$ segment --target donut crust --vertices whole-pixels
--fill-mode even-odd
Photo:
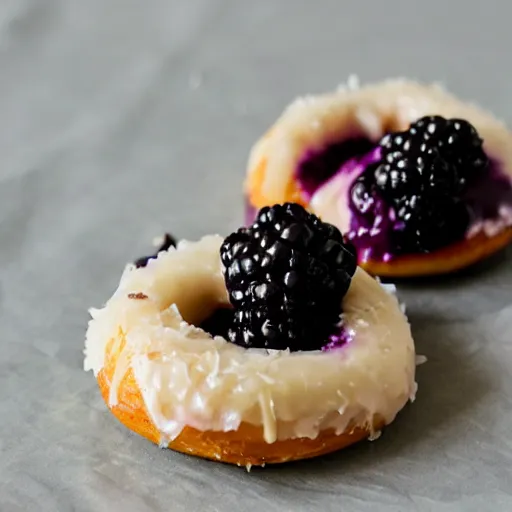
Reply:
[[[488,237],[482,232],[473,237],[453,244],[431,253],[421,254],[414,254],[397,257],[390,262],[370,260],[358,264],[371,274],[386,277],[402,278],[417,276],[439,275],[453,273],[476,264],[503,249],[512,242],[512,226],[492,237]]]
[[[263,439],[263,427],[243,422],[236,431],[200,431],[191,427],[185,427],[176,439],[170,442],[167,447],[173,450],[202,458],[249,467],[275,463],[281,463],[310,458],[336,451],[369,437],[371,433],[380,430],[385,422],[376,417],[369,428],[353,427],[340,434],[336,434],[332,429],[321,431],[316,439],[301,438],[278,440],[270,444]],[[117,405],[109,405],[110,387],[119,355],[123,349],[124,341],[118,344],[118,349],[114,351],[114,339],[107,345],[104,368],[98,373],[97,379],[103,399],[115,417],[126,427],[156,444],[160,444],[160,434],[148,415],[142,395],[131,369],[126,372],[119,385],[117,395]]]

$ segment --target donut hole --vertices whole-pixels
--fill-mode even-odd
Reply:
[[[150,288],[147,295],[155,299],[164,327],[175,327],[176,318],[171,309],[177,309],[182,319],[190,325],[200,328],[213,337],[220,336],[227,338],[228,329],[232,324],[234,311],[229,300],[223,277],[219,251],[221,239],[217,236],[203,238],[199,243],[191,245],[187,242],[180,243],[179,250],[169,249],[171,246],[165,248],[156,255],[146,258],[142,269],[136,274],[144,281],[152,274]]]
[[[180,242],[178,249],[160,253],[157,258],[149,262],[147,267],[136,270],[132,275],[130,289],[140,289],[154,301],[159,311],[164,312],[174,307],[178,310],[182,319],[189,324],[198,327],[218,310],[223,310],[231,308],[222,272],[219,250],[222,240],[221,236],[207,236],[196,243]]]
[[[230,303],[225,301],[223,297],[217,294],[215,288],[210,288],[210,290],[205,283],[200,287],[187,288],[183,287],[180,295],[176,297],[170,302],[165,302],[163,310],[173,305],[179,310],[180,314],[184,321],[191,325],[200,327],[203,322],[210,318],[218,311],[222,311],[231,307]]]
[[[199,327],[209,334],[213,337],[218,336],[228,339],[228,330],[233,323],[234,311],[233,307],[223,306],[216,309],[200,323]]]

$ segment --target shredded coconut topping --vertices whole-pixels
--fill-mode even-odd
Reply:
[[[117,355],[116,369],[110,385],[109,406],[117,404],[119,386],[128,369],[132,369],[150,418],[161,434],[161,445],[166,446],[187,425],[200,430],[228,431],[237,429],[242,422],[263,426],[265,440],[270,443],[278,439],[301,437],[315,438],[322,429],[333,428],[339,433],[355,426],[370,427],[376,417],[388,423],[415,393],[415,354],[409,326],[394,296],[361,269],[357,270],[343,304],[344,324],[355,333],[349,345],[327,352],[298,352],[246,349],[230,343],[221,337],[214,338],[195,326],[228,300],[221,269],[219,250],[222,240],[220,236],[208,236],[195,243],[181,241],[177,248],[161,253],[144,268],[126,267],[117,290],[102,310],[93,309],[86,339],[85,368],[97,374],[103,369],[108,344],[115,340],[110,352]],[[129,299],[128,294],[142,294],[148,298],[142,300]]]

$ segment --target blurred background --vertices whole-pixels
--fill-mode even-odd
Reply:
[[[196,480],[211,490],[220,487],[193,475],[198,461],[181,458],[172,475],[180,485],[165,492],[174,461],[128,434],[105,413],[92,376],[81,371],[83,339],[89,305],[100,306],[115,288],[125,262],[151,251],[152,238],[166,231],[192,239],[211,232],[226,234],[243,220],[241,190],[249,148],[295,96],[335,88],[356,73],[362,84],[399,75],[426,81],[438,81],[466,100],[474,100],[512,123],[510,0],[0,0],[0,506],[4,497],[12,510],[113,510],[125,503],[125,510],[153,510],[178,496],[185,510]],[[412,488],[427,511],[430,500],[462,500],[460,492],[478,496],[466,510],[485,510],[487,497],[506,494],[507,458],[494,448],[480,455],[489,458],[482,477],[471,465],[466,443],[453,455],[452,465],[440,476],[439,463],[468,424],[487,440],[490,434],[474,423],[455,424],[451,436],[440,430],[441,417],[463,409],[461,396],[475,397],[482,394],[471,387],[488,378],[481,372],[493,352],[471,359],[486,344],[486,333],[503,336],[505,318],[484,317],[482,334],[475,334],[475,324],[461,325],[479,315],[492,315],[510,303],[510,264],[507,279],[500,273],[487,273],[477,281],[432,285],[432,289],[410,297],[422,315],[416,326],[423,353],[433,362],[425,371],[442,389],[425,387],[421,406],[379,446],[376,466],[373,446],[348,457],[349,470],[342,481],[327,463],[316,482],[314,466],[301,466],[292,480],[310,488],[312,495],[331,500],[335,506],[336,494],[314,495],[325,483],[329,492],[351,490],[351,503],[374,498],[382,511],[413,502],[392,492],[397,489]],[[253,481],[254,493],[279,492],[273,499],[302,499],[284,472],[259,474]],[[238,479],[227,468],[209,465],[204,477]],[[442,446],[437,463],[422,465],[433,446]],[[461,350],[467,350],[469,364],[459,363]],[[420,444],[423,437],[432,434],[433,444]],[[496,424],[506,438],[506,420]],[[272,487],[272,478],[282,478],[282,487]],[[358,488],[363,478],[374,490]],[[238,506],[240,493],[226,500]],[[398,452],[411,454],[411,459],[397,459]],[[464,337],[473,332],[473,342],[464,344]],[[404,452],[407,432],[413,440]],[[132,495],[119,491],[129,484]],[[142,497],[159,487],[145,502]]]
[[[273,1],[205,0],[178,1],[98,0],[5,0],[0,3],[0,153],[2,157],[0,199],[1,266],[16,265],[40,283],[44,293],[60,275],[48,276],[48,266],[64,272],[58,292],[67,297],[76,289],[81,304],[97,304],[116,283],[121,264],[148,251],[152,238],[166,230],[192,239],[209,232],[226,233],[240,224],[242,209],[241,189],[249,148],[296,95],[329,91],[355,73],[362,83],[397,76],[440,82],[465,99],[474,100],[511,121],[509,50],[512,46],[509,23],[512,7],[506,0],[485,2],[389,0],[385,2],[324,0],[317,2],[303,0]],[[44,319],[60,313],[41,311]]]

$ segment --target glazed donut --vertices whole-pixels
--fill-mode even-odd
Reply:
[[[375,437],[415,395],[415,351],[409,325],[395,296],[360,268],[356,270],[342,304],[344,330],[349,334],[349,342],[331,349],[302,351],[245,348],[219,335],[211,335],[200,327],[218,308],[232,308],[220,253],[228,241],[214,234],[195,242],[182,241],[150,258],[144,265],[128,265],[114,294],[102,309],[93,309],[86,337],[85,369],[93,371],[108,408],[126,427],[163,447],[205,458],[246,466],[283,462],[312,457],[337,450],[362,439]]]
[[[254,147],[249,158],[245,187],[248,223],[252,220],[255,210],[267,205],[292,201],[301,204],[345,233],[357,249],[359,265],[374,275],[401,277],[448,273],[467,267],[505,247],[512,239],[512,135],[503,124],[481,108],[462,102],[436,85],[424,85],[405,80],[391,80],[373,85],[342,88],[333,93],[296,99]]]

